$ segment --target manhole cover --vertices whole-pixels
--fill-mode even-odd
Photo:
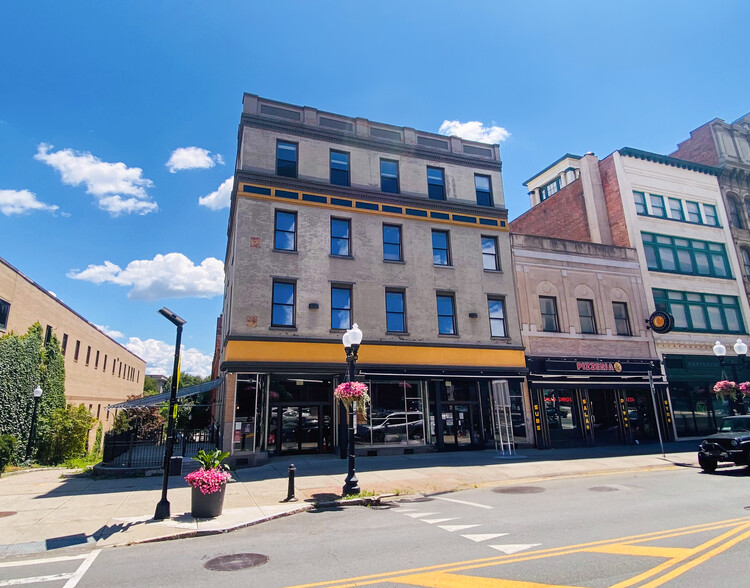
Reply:
[[[13,511],[0,511],[0,518],[4,517],[8,517],[17,514],[17,512]]]
[[[614,492],[619,490],[618,488],[611,486],[597,486],[589,488],[590,491],[597,492]]]
[[[238,554],[227,555],[214,558],[205,563],[204,567],[209,570],[216,571],[235,571],[265,564],[268,560],[267,556],[261,554],[249,553],[240,553]]]
[[[493,492],[507,494],[523,494],[540,493],[545,491],[545,489],[540,487],[526,486],[513,486],[509,487],[505,487],[497,488],[493,489]]]

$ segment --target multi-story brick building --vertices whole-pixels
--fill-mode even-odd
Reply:
[[[221,370],[225,377],[224,447],[237,463],[256,463],[270,454],[331,451],[344,442],[339,408],[333,401],[333,390],[347,369],[341,335],[356,321],[364,334],[356,376],[369,384],[373,405],[356,432],[358,452],[374,453],[482,447],[492,439],[489,393],[492,380],[507,380],[521,420],[520,385],[525,371],[517,315],[498,147],[267,100],[246,93],[239,133],[236,172],[229,220],[225,296],[222,324]]]
[[[741,267],[733,242],[718,180],[722,170],[715,167],[624,147],[600,161],[592,153],[582,157],[566,156],[527,182],[533,208],[510,224],[514,232],[635,248],[648,304],[646,308],[634,317],[634,336],[652,311],[661,310],[671,313],[675,320],[674,331],[666,334],[654,334],[657,352],[669,383],[669,395],[660,399],[660,417],[667,430],[681,437],[703,434],[715,430],[717,417],[727,413],[728,406],[709,392],[712,384],[723,376],[712,350],[715,340],[722,340],[729,346],[740,336],[746,336],[750,309],[744,290]],[[551,195],[544,189],[563,175]]]
[[[526,351],[535,443],[538,447],[561,446],[569,444],[601,444],[628,443],[657,437],[648,373],[652,372],[657,388],[663,388],[660,364],[652,339],[640,317],[649,315],[637,253],[633,248],[512,233],[511,238],[522,338]]]
[[[670,156],[720,168],[719,182],[725,207],[728,213],[729,224],[742,267],[745,289],[750,297],[750,113],[730,124],[718,118],[703,125],[690,133],[690,139],[679,144],[677,150]]]
[[[52,294],[26,276],[0,257],[0,335],[12,332],[24,334],[33,323],[39,322],[48,337],[53,331],[61,344],[65,362],[65,391],[68,404],[78,405],[83,404],[103,425],[105,431],[111,428],[114,416],[106,410],[107,406],[126,399],[130,395],[142,394],[146,363],[144,361],[105,334]],[[95,431],[91,431],[90,441],[93,441]]]

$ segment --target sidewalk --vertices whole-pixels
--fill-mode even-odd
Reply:
[[[347,471],[347,461],[332,455],[274,457],[265,467],[237,470],[226,492],[223,514],[215,519],[193,519],[190,515],[190,489],[181,477],[170,477],[168,497],[173,518],[163,521],[151,520],[161,494],[162,476],[140,478],[98,479],[85,476],[63,477],[73,472],[65,470],[44,470],[2,476],[0,482],[0,558],[88,544],[103,547],[226,531],[313,508],[316,502],[329,501],[339,496]],[[426,494],[563,476],[574,476],[681,467],[697,467],[697,441],[665,444],[666,457],[662,457],[658,445],[622,446],[548,450],[522,449],[513,457],[502,456],[493,450],[357,458],[357,473],[361,489],[377,493]],[[282,503],[287,494],[287,469],[290,462],[296,465],[296,502]]]

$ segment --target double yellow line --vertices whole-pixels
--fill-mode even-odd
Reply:
[[[508,555],[443,564],[294,586],[289,588],[345,588],[370,585],[386,582],[407,584],[432,588],[494,588],[560,586],[463,575],[457,572],[585,552],[624,555],[664,557],[666,561],[636,576],[615,585],[610,588],[626,588],[651,580],[638,588],[651,588],[660,586],[750,537],[750,516],[722,521],[612,539]],[[730,529],[724,533],[693,548],[681,548],[637,545],[643,543],[722,529]]]

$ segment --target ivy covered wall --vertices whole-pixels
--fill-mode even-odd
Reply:
[[[64,360],[59,342],[53,333],[49,342],[45,345],[43,330],[39,323],[34,323],[24,335],[12,333],[0,337],[0,434],[12,434],[18,441],[16,452],[16,460],[23,459],[29,438],[34,400],[33,391],[37,385],[41,386],[43,393],[39,404],[37,436],[42,436],[45,423],[56,408],[65,408],[65,371]]]

